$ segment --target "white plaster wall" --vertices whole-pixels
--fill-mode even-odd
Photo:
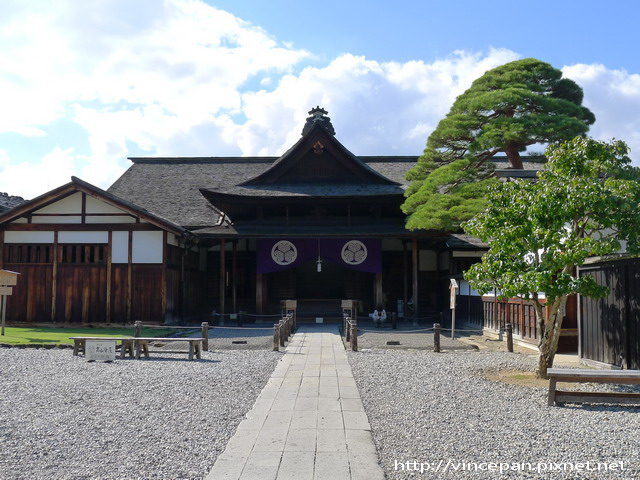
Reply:
[[[5,243],[17,244],[18,243],[38,243],[45,244],[54,242],[54,231],[5,231]]]
[[[87,215],[85,218],[85,222],[89,224],[103,223],[114,224],[120,224],[127,223],[125,224],[135,223],[135,218],[128,216],[93,216]]]
[[[437,253],[433,251],[429,250],[419,250],[419,271],[437,271]]]
[[[32,223],[41,224],[81,224],[81,216],[51,216],[41,217],[34,216],[32,219]]]
[[[128,238],[129,232],[125,231],[114,231],[112,234],[112,263],[128,263]]]
[[[108,232],[104,231],[60,231],[58,234],[58,243],[70,243],[93,244],[108,244]]]
[[[132,259],[133,263],[162,263],[163,259],[163,231],[140,231],[138,232],[133,232]]]
[[[27,218],[23,217],[20,217],[9,223],[16,224],[24,224],[28,223],[28,222]]]
[[[41,209],[33,212],[34,213],[62,213],[66,214],[75,213],[80,214],[82,209],[82,193],[77,192]]]
[[[480,296],[480,295],[475,289],[471,288],[469,283],[467,280],[461,279],[463,280],[459,280],[459,283],[460,287],[457,294],[461,295]]]
[[[122,210],[95,198],[87,195],[86,200],[86,213],[127,213]]]
[[[172,233],[168,233],[167,238],[167,243],[170,245],[175,246],[179,246],[179,244],[176,235]]]

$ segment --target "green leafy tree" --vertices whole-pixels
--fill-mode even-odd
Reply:
[[[411,229],[457,230],[461,221],[467,220],[482,210],[485,204],[484,197],[489,187],[495,183],[491,158],[498,153],[505,153],[512,169],[523,169],[520,153],[530,145],[567,140],[586,133],[596,117],[582,105],[583,91],[573,80],[562,78],[562,72],[539,60],[529,58],[508,63],[489,71],[473,82],[472,86],[456,99],[450,111],[428,138],[426,149],[406,178],[412,181],[402,210],[408,215],[407,227]]]
[[[470,268],[464,275],[481,294],[497,289],[503,297],[521,296],[532,301],[535,309],[540,351],[537,375],[546,379],[547,368],[552,366],[558,343],[567,297],[576,293],[596,298],[606,295],[607,289],[597,285],[591,276],[578,277],[576,271],[588,257],[610,255],[619,251],[623,240],[628,253],[637,253],[640,248],[640,171],[631,165],[626,144],[620,140],[606,143],[583,137],[577,137],[571,141],[550,145],[546,151],[548,162],[544,170],[540,171],[536,182],[520,181],[500,183],[490,190],[487,209],[463,225],[464,231],[487,242],[490,248],[481,261]]]

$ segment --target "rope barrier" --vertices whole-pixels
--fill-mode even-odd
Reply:
[[[422,329],[416,330],[407,331],[403,330],[386,330],[388,329],[383,330],[375,329],[376,330],[363,329],[359,328],[359,332],[373,333],[380,334],[398,334],[415,333],[422,332],[433,331],[433,328]]]
[[[260,330],[265,331],[267,330],[272,331],[274,327],[243,327],[221,326],[217,326],[211,325],[207,328],[212,329],[224,329],[245,330]]]

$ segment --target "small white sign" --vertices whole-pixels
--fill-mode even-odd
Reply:
[[[237,320],[237,314],[231,314],[229,315],[230,319],[231,320]]]
[[[87,361],[115,361],[116,353],[116,342],[113,340],[109,341],[87,340],[86,344],[85,357]]]
[[[315,319],[317,324],[322,324],[323,322],[323,317],[316,317]]]

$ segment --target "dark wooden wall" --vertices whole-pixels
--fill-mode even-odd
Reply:
[[[582,358],[628,369],[640,369],[640,259],[599,263],[580,268],[580,276],[590,275],[599,284],[609,288],[609,294],[601,299],[592,299],[582,296],[579,307],[581,320],[580,337]]]
[[[125,264],[111,264],[111,279],[108,283],[108,245],[101,246],[99,255],[97,246],[62,245],[58,247],[57,258],[61,260],[56,267],[54,296],[54,263],[53,246],[31,245],[4,247],[4,261],[3,268],[21,273],[17,285],[7,303],[7,321],[14,323],[96,323],[125,323],[137,320],[156,323],[164,321],[162,296],[163,264],[131,264],[131,286],[129,286],[129,266]],[[110,283],[110,305],[107,309],[108,284]],[[36,252],[49,251],[46,255],[34,256]]]

